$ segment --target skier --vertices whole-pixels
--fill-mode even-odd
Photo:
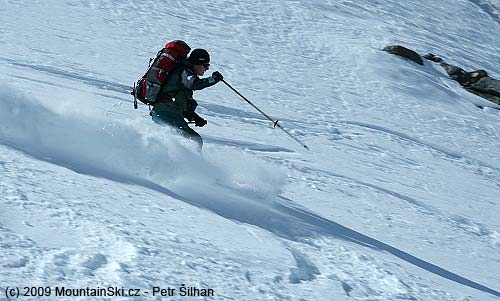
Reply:
[[[157,101],[154,105],[151,114],[153,121],[160,124],[166,124],[172,126],[178,130],[181,135],[198,143],[200,153],[203,145],[203,140],[201,136],[189,126],[185,119],[190,122],[194,122],[195,126],[202,127],[206,125],[207,121],[196,113],[195,110],[198,104],[193,97],[193,90],[200,90],[214,85],[223,79],[222,74],[217,71],[213,72],[210,77],[200,78],[210,68],[210,55],[205,49],[194,49],[186,60],[181,61],[174,71],[171,76],[162,86],[158,96],[163,101]]]

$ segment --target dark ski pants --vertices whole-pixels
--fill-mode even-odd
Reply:
[[[180,116],[174,113],[168,112],[158,112],[152,111],[151,115],[154,122],[160,124],[166,124],[176,128],[179,133],[184,137],[191,140],[197,142],[199,150],[201,152],[203,145],[203,140],[201,136],[197,132],[190,128],[187,122]]]

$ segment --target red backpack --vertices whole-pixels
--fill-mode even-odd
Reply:
[[[154,105],[154,103],[162,99],[157,99],[162,85],[169,77],[173,72],[179,61],[187,58],[187,55],[191,49],[184,41],[176,40],[166,44],[165,47],[158,52],[156,58],[150,60],[150,64],[145,74],[134,85],[133,90],[131,93],[134,97],[134,108],[137,109],[138,107],[137,99],[143,103],[149,105]]]

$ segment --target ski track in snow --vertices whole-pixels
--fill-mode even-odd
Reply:
[[[441,220],[446,220],[455,227],[475,236],[486,238],[491,245],[495,249],[500,253],[500,242],[498,239],[499,233],[495,230],[489,229],[488,226],[459,215],[450,215],[429,204],[429,200],[424,200],[420,201],[410,196],[376,185],[362,181],[343,175],[317,168],[301,167],[296,166],[295,168],[299,169],[303,172],[319,172],[335,178],[339,178],[349,183],[353,183],[373,189],[396,198],[413,206],[420,210],[423,214],[427,214],[435,216]]]
[[[131,87],[114,82],[113,82],[102,79],[95,76],[91,77],[82,75],[83,74],[89,74],[91,71],[82,69],[78,70],[64,70],[49,66],[39,65],[33,62],[26,62],[22,63],[17,61],[6,58],[0,57],[0,60],[6,62],[14,67],[27,69],[31,71],[38,71],[43,73],[77,81],[96,88],[100,90],[111,91],[129,94]],[[35,80],[34,78],[29,80]],[[44,82],[44,83],[48,84],[48,82]]]
[[[484,177],[496,185],[500,185],[500,167],[493,165],[471,157],[445,148],[432,143],[426,142],[408,135],[376,125],[350,121],[345,121],[341,123],[354,125],[383,132],[423,146],[441,153],[456,163],[458,161],[459,165],[466,169],[470,170],[471,165],[474,169],[474,173]],[[486,168],[486,171],[480,172],[481,168]]]

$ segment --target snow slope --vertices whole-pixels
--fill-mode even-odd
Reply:
[[[196,300],[178,295],[182,285],[213,289],[216,296],[197,299],[218,300],[500,300],[500,129],[500,113],[493,104],[465,91],[435,64],[417,65],[381,51],[388,44],[402,44],[421,53],[432,52],[466,69],[486,69],[493,77],[500,78],[499,4],[497,0],[385,1],[368,0],[350,1],[190,1],[2,0],[0,4],[0,298],[7,301],[6,288],[30,286],[79,288],[120,287],[141,289],[141,297],[62,297],[48,296],[43,300],[166,300],[152,294],[152,287],[177,288],[173,300]],[[312,148],[308,153],[221,83],[212,88],[194,93],[209,124],[198,130],[206,142],[202,158],[191,143],[173,135],[171,130],[151,123],[146,106],[133,111],[129,89],[156,50],[171,39],[185,39],[193,48],[202,47],[212,52],[212,70],[221,70],[227,81]],[[475,103],[488,106],[481,111]],[[40,297],[21,297],[32,301]]]

